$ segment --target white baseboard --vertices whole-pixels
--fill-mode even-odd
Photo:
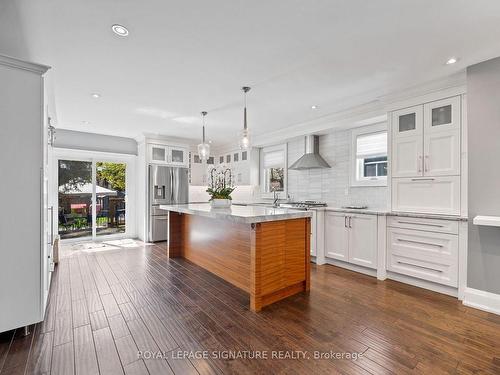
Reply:
[[[471,288],[466,288],[464,293],[464,297],[463,304],[470,307],[482,310],[488,312],[500,315],[500,295],[493,293],[475,289]]]
[[[396,281],[436,292],[454,297],[458,297],[458,289],[456,288],[431,282],[426,280],[420,279],[405,275],[388,271],[387,274],[387,278]]]
[[[375,277],[378,275],[377,274],[376,270],[353,264],[334,259],[330,258],[325,258],[325,263],[347,269],[355,272],[362,273],[366,275]]]

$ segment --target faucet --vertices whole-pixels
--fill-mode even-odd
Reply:
[[[273,190],[273,207],[279,207],[278,200],[279,202],[279,194],[275,188]]]

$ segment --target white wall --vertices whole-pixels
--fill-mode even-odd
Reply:
[[[341,130],[328,133],[320,136],[320,154],[333,167],[329,169],[319,169],[299,171],[293,170],[288,170],[288,192],[294,200],[314,200],[325,201],[331,206],[342,206],[350,204],[363,204],[373,208],[387,208],[388,202],[388,192],[387,187],[349,187],[351,134],[351,130]],[[304,152],[304,137],[299,137],[288,142],[288,163],[290,167]]]
[[[468,204],[469,210],[468,249],[468,276],[467,281],[469,287],[493,293],[500,294],[500,228],[473,225],[472,219],[477,215],[483,215],[500,216],[500,206],[499,190],[500,182],[500,171],[497,164],[500,159],[499,139],[500,135],[500,57],[471,66],[467,68],[467,80],[468,90],[467,94],[468,148]]]
[[[123,154],[137,155],[137,143],[134,139],[114,136],[82,132],[57,128],[56,131],[56,137],[53,145],[58,148],[62,148],[93,151]]]

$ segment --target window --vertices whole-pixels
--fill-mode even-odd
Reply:
[[[219,163],[222,164],[224,163],[224,156],[220,156],[219,159]]]
[[[385,124],[374,126],[352,130],[351,171],[351,186],[387,186],[387,132]]]
[[[247,159],[247,151],[242,151],[242,161],[246,161]]]
[[[231,161],[231,155],[227,155],[226,158],[226,163],[230,163]]]
[[[287,149],[286,144],[279,145],[268,147],[261,149],[261,191],[264,197],[271,197],[275,191],[280,192],[282,197],[286,196],[287,170],[286,166],[287,164]]]
[[[238,162],[239,160],[239,153],[234,153],[233,158],[234,162]]]

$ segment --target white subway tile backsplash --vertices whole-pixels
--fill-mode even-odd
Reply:
[[[328,169],[308,170],[300,171],[288,170],[288,191],[294,200],[320,200],[336,206],[342,206],[350,204],[362,204],[374,208],[386,208],[388,200],[387,187],[349,187],[351,131],[350,130],[332,132],[320,137],[320,153],[332,167]],[[304,153],[304,140],[302,137],[288,142],[288,162],[290,166],[295,161]]]

